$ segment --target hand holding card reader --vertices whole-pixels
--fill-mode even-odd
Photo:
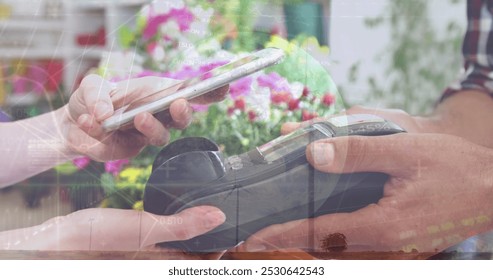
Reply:
[[[176,141],[163,148],[154,161],[152,173],[146,185],[144,196],[144,210],[158,215],[171,215],[193,206],[208,205],[216,206],[226,214],[226,220],[224,224],[203,235],[189,240],[165,243],[162,245],[181,249],[190,252],[212,252],[224,250],[235,246],[259,230],[270,225],[332,213],[350,212],[376,202],[382,197],[384,184],[388,177],[385,173],[372,173],[330,174],[317,171],[307,161],[305,153],[306,147],[311,142],[325,138],[356,135],[369,136],[385,135],[404,132],[400,127],[379,117],[371,115],[350,115],[331,118],[297,130],[287,135],[282,136],[246,153],[225,158],[215,143],[205,138],[185,138]]]

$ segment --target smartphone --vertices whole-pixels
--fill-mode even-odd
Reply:
[[[105,131],[113,131],[132,122],[135,116],[143,112],[148,112],[152,114],[168,109],[172,102],[178,99],[183,98],[189,100],[219,88],[248,75],[280,62],[284,56],[284,51],[277,48],[266,48],[214,69],[194,78],[188,79],[182,82],[177,91],[172,94],[163,97],[159,99],[112,116],[104,121],[102,125]],[[166,91],[167,88],[151,94],[150,96]]]

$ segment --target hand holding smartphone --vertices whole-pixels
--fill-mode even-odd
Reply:
[[[143,112],[149,112],[153,114],[168,109],[172,102],[178,99],[183,98],[189,100],[197,97],[226,85],[234,81],[277,63],[284,57],[284,53],[281,49],[273,48],[267,48],[212,70],[204,74],[184,81],[176,85],[163,89],[152,94],[146,98],[168,91],[172,91],[172,89],[178,87],[177,91],[171,94],[158,99],[123,112],[118,112],[103,122],[103,127],[105,131],[112,131],[117,129],[132,122],[136,115]]]

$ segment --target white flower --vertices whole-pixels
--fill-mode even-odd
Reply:
[[[152,53],[152,58],[156,61],[163,61],[165,57],[165,51],[163,47],[159,45],[157,45],[154,49]]]
[[[187,32],[189,32],[199,37],[199,38],[203,38],[210,33],[209,32],[208,24],[203,22],[192,22],[191,26],[190,24],[190,30]]]
[[[198,21],[207,25],[208,25],[211,18],[214,12],[215,11],[211,8],[210,8],[206,10],[199,6],[195,6],[190,8],[190,11],[194,14],[196,21]]]
[[[264,87],[260,87],[259,88],[255,81],[254,84],[253,89],[251,93],[245,96],[245,101],[248,108],[255,108],[255,112],[257,113],[257,117],[259,120],[266,121],[270,119],[270,113],[271,115],[270,108],[270,90]]]
[[[163,36],[167,36],[171,38],[177,39],[182,36],[179,26],[177,22],[173,20],[168,20],[166,23],[162,24],[161,23],[160,29],[161,33]]]
[[[203,64],[203,59],[200,54],[199,54],[195,48],[188,48],[190,49],[182,50],[182,52],[181,52],[184,58],[182,62],[180,63],[183,65],[187,65],[191,66],[200,65],[202,62]]]
[[[154,0],[151,4],[151,8],[150,8],[154,15],[159,14],[164,14],[168,13],[171,9],[180,9],[184,7],[185,3],[181,0]]]
[[[186,37],[182,37],[177,43],[177,45],[175,49],[178,51],[188,51],[191,49],[195,49],[195,44]]]
[[[298,82],[294,82],[289,85],[290,91],[293,97],[297,99],[299,99],[301,96],[303,92],[304,86],[302,83]]]
[[[209,37],[209,38],[205,40],[200,42],[197,47],[199,52],[204,53],[206,52],[211,53],[216,53],[221,50],[221,45],[215,38],[211,37]]]

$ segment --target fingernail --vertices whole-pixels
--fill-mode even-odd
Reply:
[[[328,165],[333,162],[334,156],[334,148],[333,144],[329,143],[315,143],[313,147],[312,153],[315,165]]]
[[[141,117],[140,124],[141,127],[145,128],[149,128],[151,126],[149,121],[148,123],[148,120],[149,118],[147,114],[143,114],[143,117]]]
[[[251,244],[245,244],[244,247],[245,248],[247,252],[253,252],[264,251],[266,250],[266,246],[262,244],[256,243],[258,244],[255,243]]]
[[[162,136],[164,137],[158,138],[154,138],[150,139],[149,144],[153,146],[164,146],[167,142],[166,137]]]
[[[178,112],[182,115],[188,115],[191,109],[189,105],[186,101],[182,100],[180,100],[176,103],[178,104],[177,107]]]
[[[94,108],[94,113],[97,118],[100,119],[110,115],[111,113],[111,106],[105,102],[97,102]]]
[[[218,210],[214,210],[210,212],[207,212],[204,216],[204,224],[206,228],[214,228],[219,225],[223,223],[226,219],[226,217],[224,213],[222,211]]]

